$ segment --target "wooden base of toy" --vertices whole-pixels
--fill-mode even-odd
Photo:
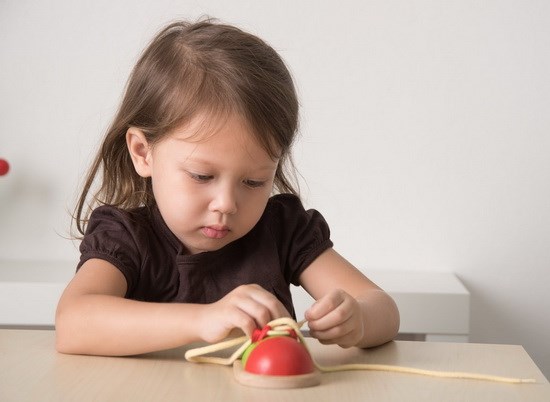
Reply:
[[[276,388],[280,389],[297,388],[304,388],[319,385],[321,381],[321,372],[317,370],[311,373],[307,374],[287,376],[282,376],[260,375],[248,372],[244,369],[240,360],[236,360],[233,364],[233,369],[235,378],[240,384],[253,387],[264,388]]]

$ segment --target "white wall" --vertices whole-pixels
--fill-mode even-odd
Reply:
[[[307,182],[303,192],[307,204],[322,211],[331,224],[336,248],[367,273],[370,268],[455,271],[472,293],[471,341],[522,344],[549,377],[550,373],[550,298],[548,290],[550,261],[550,3],[546,1],[409,0],[339,1],[326,5],[316,1],[140,1],[50,2],[5,0],[0,2],[0,155],[12,163],[12,172],[0,180],[0,259],[77,259],[76,245],[67,240],[68,214],[77,191],[78,180],[115,110],[127,76],[140,50],[158,29],[171,19],[212,15],[256,33],[272,44],[288,62],[298,83],[302,106],[302,137],[296,148],[296,160]]]

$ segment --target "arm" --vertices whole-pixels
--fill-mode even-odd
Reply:
[[[249,335],[256,328],[264,325],[271,320],[288,314],[280,302],[270,293],[255,285],[244,285],[235,289],[219,301],[211,304],[160,303],[142,302],[124,298],[127,286],[124,276],[116,267],[106,261],[98,259],[91,259],[84,263],[64,292],[59,302],[56,314],[56,349],[63,353],[106,355],[126,355],[137,354],[176,347],[195,341],[217,342],[229,336],[233,329],[239,329]]]
[[[391,297],[372,282],[350,263],[332,249],[328,249],[315,260],[300,276],[301,285],[317,300],[305,313],[312,336],[317,338],[323,343],[336,343],[343,347],[357,346],[362,347],[370,347],[379,345],[389,341],[396,336],[399,326],[399,313],[395,303]]]

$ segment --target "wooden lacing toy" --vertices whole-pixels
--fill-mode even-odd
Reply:
[[[463,372],[435,371],[409,367],[375,364],[347,364],[332,366],[322,366],[314,361],[300,330],[305,321],[297,322],[289,318],[279,318],[268,323],[263,329],[255,331],[252,337],[245,336],[202,347],[189,350],[185,353],[185,357],[189,362],[206,363],[211,363],[223,365],[233,365],[235,377],[238,382],[244,385],[267,388],[298,388],[318,385],[321,381],[321,373],[356,370],[384,371],[413,374],[445,378],[480,380],[513,384],[534,383],[535,379],[524,379]],[[241,345],[232,355],[226,358],[204,355],[235,347]]]

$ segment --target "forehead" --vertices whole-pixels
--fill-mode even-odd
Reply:
[[[270,167],[276,166],[279,158],[274,158],[266,147],[258,141],[258,137],[251,129],[246,120],[239,115],[233,114],[223,118],[210,119],[206,116],[197,116],[188,123],[181,126],[172,131],[169,136],[169,141],[182,151],[185,147],[188,159],[206,161],[211,161],[233,157],[257,162]]]
[[[207,108],[193,116],[190,120],[178,126],[169,132],[168,136],[187,141],[201,143],[218,134],[222,135],[226,135],[229,131],[242,134],[241,140],[246,141],[254,141],[268,153],[274,161],[281,158],[286,151],[276,138],[278,138],[269,127],[257,127],[237,109],[217,108]]]
[[[169,134],[172,138],[183,141],[200,143],[207,142],[210,138],[215,136],[219,133],[223,133],[229,130],[254,137],[254,134],[246,120],[238,114],[232,113],[207,113],[203,112],[196,115],[188,121],[172,130]]]

